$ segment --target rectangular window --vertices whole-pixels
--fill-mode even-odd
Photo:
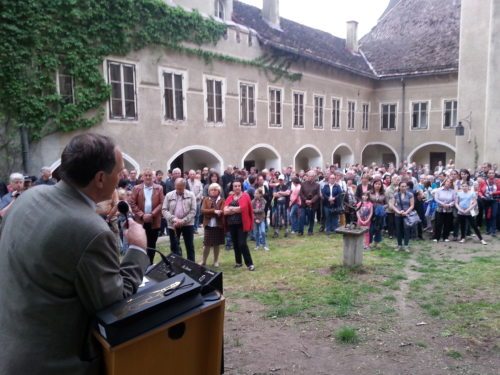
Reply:
[[[250,84],[240,83],[240,111],[241,115],[240,122],[241,125],[255,125],[255,86]]]
[[[318,96],[314,96],[314,128],[317,129],[323,129],[324,107],[324,97]]]
[[[214,8],[215,6],[214,13],[215,17],[216,17],[223,20],[225,19],[225,12],[223,0],[215,0]]]
[[[332,129],[340,129],[340,108],[341,110],[340,104],[340,100],[338,99],[332,99]]]
[[[362,130],[368,130],[369,120],[369,104],[363,104],[362,107],[363,119],[362,126]]]
[[[355,102],[351,101],[348,101],[348,123],[347,128],[351,130],[353,130],[355,127]]]
[[[381,107],[381,129],[384,130],[395,130],[396,128],[396,104],[382,104]]]
[[[111,86],[110,111],[110,119],[137,119],[136,79],[135,70],[135,65],[108,61],[108,68],[109,82]]]
[[[222,81],[214,79],[206,79],[207,99],[206,97],[207,107],[207,122],[212,123],[223,123],[223,106],[222,85]]]
[[[164,93],[165,115],[165,119],[169,120],[178,121],[185,119],[184,114],[184,103],[183,80],[184,78],[182,74],[173,73],[169,72],[163,72],[164,86]]]
[[[416,102],[412,104],[412,118],[411,125],[412,129],[428,129],[428,102]]]
[[[294,110],[293,127],[296,128],[304,128],[304,93],[294,92],[293,95],[293,112]]]
[[[59,72],[57,74],[57,84],[58,92],[62,99],[65,104],[74,104],[74,81],[72,76],[68,74]]]
[[[446,100],[445,102],[444,100],[443,127],[445,128],[449,128],[457,125],[457,110],[458,102],[455,100]]]
[[[282,91],[279,89],[269,88],[269,110],[270,116],[269,123],[270,127],[282,127]]]

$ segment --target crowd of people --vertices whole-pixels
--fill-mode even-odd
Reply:
[[[199,170],[182,171],[177,167],[165,175],[161,170],[144,169],[139,177],[136,170],[123,169],[113,199],[98,203],[97,211],[114,231],[123,253],[128,245],[122,229],[126,219],[117,208],[119,201],[126,202],[133,217],[146,230],[149,259],[153,262],[158,237],[169,235],[171,252],[182,255],[181,237],[189,260],[195,261],[194,235],[203,227],[202,265],[206,265],[213,249],[213,267],[219,267],[220,248],[225,246],[226,250],[234,249],[235,267],[242,267],[243,263],[250,271],[255,269],[247,241],[255,241],[255,250],[269,251],[267,236],[313,235],[319,233],[332,235],[339,226],[354,226],[367,228],[364,239],[365,250],[376,249],[384,238],[396,239],[396,250],[410,252],[410,240],[423,240],[425,232],[434,241],[456,241],[463,244],[474,233],[481,244],[486,244],[480,229],[485,223],[486,234],[495,237],[500,224],[500,179],[494,165],[485,162],[478,170],[456,169],[452,160],[445,166],[441,162],[431,171],[429,166],[403,162],[397,169],[394,165],[354,165],[342,168],[337,165],[297,172],[291,166],[278,170],[271,168],[259,171],[252,167],[249,171],[229,166],[221,174],[207,167]],[[23,190],[29,188],[23,175],[14,173],[0,205],[0,213],[4,214]],[[36,184],[53,184],[49,171],[44,167]]]

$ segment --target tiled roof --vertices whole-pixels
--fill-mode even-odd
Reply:
[[[238,1],[234,1],[233,18],[234,22],[241,24],[257,31],[258,36],[263,43],[282,50],[292,52],[311,59],[365,76],[374,77],[370,68],[361,54],[352,53],[345,47],[345,39],[336,37],[326,32],[302,25],[287,19],[281,17],[280,24],[282,31],[277,30],[269,26],[267,22],[263,20],[260,9],[256,7],[245,4]]]
[[[458,72],[460,18],[460,0],[401,0],[395,4],[392,0],[389,6],[393,8],[386,11],[377,24],[360,42],[360,48],[378,76],[382,78],[402,75],[446,73],[446,72]]]
[[[361,54],[352,53],[345,47],[345,39],[336,37],[326,32],[302,25],[284,18],[280,20],[281,31],[272,28],[263,20],[260,9],[234,0],[233,20],[256,31],[260,40],[266,45],[296,54],[361,75],[376,78],[387,78],[401,76],[458,72],[460,13],[460,0],[391,0],[376,26],[360,41]]]

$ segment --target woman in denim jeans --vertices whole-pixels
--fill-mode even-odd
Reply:
[[[262,247],[265,251],[269,251],[266,242],[266,226],[265,219],[266,221],[265,212],[265,208],[266,202],[263,197],[264,193],[262,188],[258,188],[255,192],[255,197],[252,202],[252,205],[254,213],[254,235],[256,243],[255,251]]]
[[[395,224],[398,246],[398,251],[403,250],[403,237],[404,239],[404,250],[409,253],[409,248],[410,230],[412,229],[404,224],[404,218],[414,209],[414,198],[413,194],[407,191],[407,184],[404,180],[399,183],[399,191],[395,192],[390,202],[390,207],[394,210],[395,216]]]

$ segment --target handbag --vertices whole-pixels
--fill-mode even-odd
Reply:
[[[404,225],[407,227],[412,227],[416,225],[422,221],[415,210],[412,210],[411,212],[407,214],[404,218]],[[403,206],[401,197],[401,193],[399,193],[399,197],[401,208],[402,210]]]
[[[384,217],[386,216],[386,212],[384,206],[382,205],[377,205],[375,206],[375,210],[374,212],[375,216],[380,217]]]
[[[412,210],[408,215],[404,217],[404,222],[405,226],[410,227],[412,227],[416,225],[422,221],[415,210]]]

